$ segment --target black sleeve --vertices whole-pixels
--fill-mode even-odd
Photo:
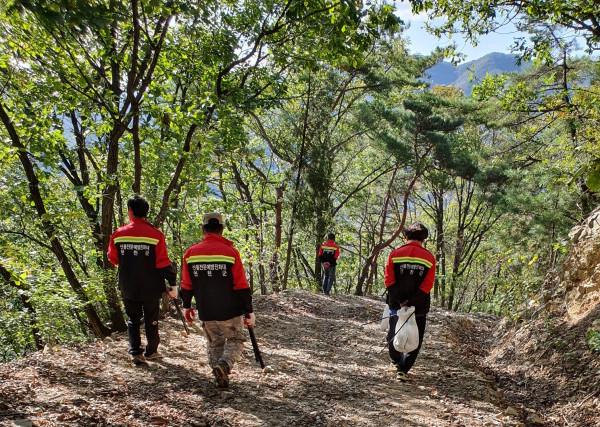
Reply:
[[[239,298],[243,309],[244,313],[251,313],[253,312],[252,301],[252,294],[250,288],[245,288],[247,289],[243,289],[235,290],[235,292]]]
[[[387,293],[386,302],[391,310],[399,310],[401,301],[400,290],[400,286],[396,283],[387,288]]]
[[[172,263],[171,265],[161,268],[158,269],[159,275],[161,279],[166,280],[170,287],[171,286],[176,286],[176,278],[177,274],[175,268]]]
[[[193,295],[193,290],[185,290],[187,289],[180,288],[178,294],[179,292],[179,297],[182,301],[183,309],[187,309],[191,308],[191,302]]]
[[[408,306],[421,307],[425,307],[428,296],[429,295],[420,289],[417,289],[417,290],[413,296],[409,299],[407,304]]]

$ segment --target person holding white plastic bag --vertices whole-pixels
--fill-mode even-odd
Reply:
[[[389,326],[387,338],[390,358],[397,371],[397,380],[408,381],[408,373],[414,364],[420,350],[424,335],[426,323],[426,316],[430,308],[430,292],[433,286],[435,275],[435,257],[422,246],[428,235],[428,229],[420,223],[416,222],[404,228],[403,234],[406,239],[406,244],[392,251],[387,262],[385,273],[385,283],[387,290],[387,302],[390,312]],[[398,320],[397,311],[403,307],[415,307],[414,314],[419,333],[419,346],[414,350],[407,353],[400,353],[392,346]]]

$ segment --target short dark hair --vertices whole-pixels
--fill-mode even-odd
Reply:
[[[220,233],[223,229],[223,225],[218,222],[220,221],[216,218],[209,218],[208,223],[204,224],[203,225],[204,230],[208,233]]]
[[[428,230],[423,224],[419,222],[415,222],[406,227],[402,231],[405,237],[409,240],[414,240],[422,242],[428,237]]]
[[[330,240],[334,240],[335,239],[335,235],[334,233],[330,233],[329,232],[328,237]]]
[[[149,203],[141,196],[136,195],[127,201],[127,206],[132,212],[134,216],[140,218],[144,218],[147,216],[149,209]]]

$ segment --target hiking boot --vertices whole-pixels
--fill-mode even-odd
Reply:
[[[145,356],[142,354],[138,354],[140,355],[132,355],[131,358],[133,364],[136,365],[140,365],[147,364]]]
[[[156,351],[156,352],[153,353],[145,357],[146,360],[152,360],[161,359],[164,357]]]
[[[396,374],[396,379],[397,379],[403,382],[409,381],[408,375],[404,372],[400,370],[398,370]]]
[[[229,379],[228,375],[230,370],[226,362],[218,362],[213,369],[213,374],[219,387],[227,388],[229,384]]]

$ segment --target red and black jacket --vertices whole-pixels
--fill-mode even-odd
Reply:
[[[195,300],[199,319],[205,321],[223,321],[253,311],[251,290],[247,281],[239,252],[233,247],[233,243],[219,235],[210,233],[205,235],[203,241],[190,247],[185,253],[182,270],[181,289],[181,296],[184,308],[191,308],[192,295]]]
[[[124,298],[141,300],[158,298],[166,290],[165,279],[173,286],[176,284],[176,271],[172,266],[167,251],[164,234],[149,223],[143,218],[133,218],[130,223],[117,229],[110,238],[108,250],[108,258],[111,263],[118,266],[118,278],[119,288]]]
[[[391,252],[385,270],[385,284],[388,290],[387,301],[390,309],[395,310],[399,309],[402,302],[407,301],[407,306],[415,306],[415,314],[425,314],[429,312],[430,306],[430,292],[433,286],[435,275],[435,257],[418,242],[411,241],[405,245]]]
[[[335,266],[340,253],[338,245],[335,244],[333,240],[329,240],[320,246],[318,254],[319,260],[323,263],[328,262],[331,266]]]

